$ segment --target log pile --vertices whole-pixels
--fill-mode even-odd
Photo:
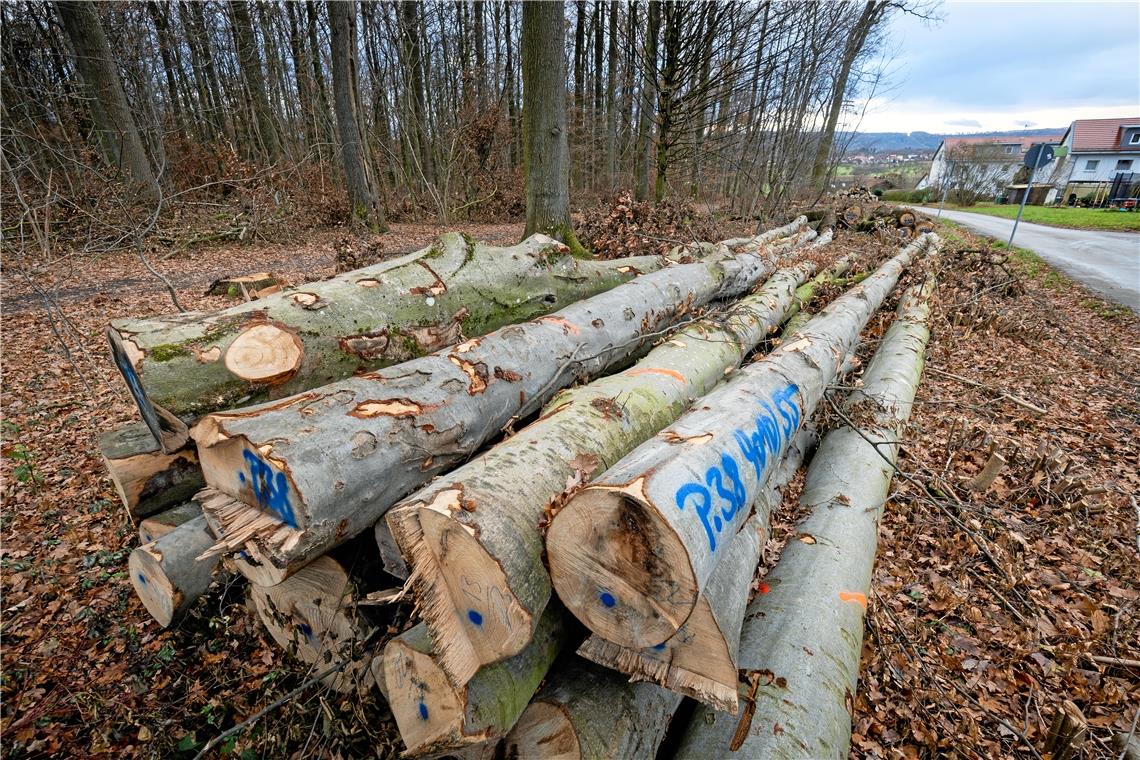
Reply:
[[[837,378],[850,371],[861,332],[911,264],[938,251],[937,236],[920,236],[870,273],[848,272],[854,259],[835,260],[827,246],[843,214],[817,215],[817,232],[804,217],[755,237],[676,249],[667,256],[597,262],[570,260],[554,241],[536,236],[505,250],[448,235],[425,251],[218,312],[116,322],[109,332],[114,354],[146,423],[105,438],[103,454],[144,541],[130,556],[131,580],[146,609],[163,626],[173,625],[221,577],[249,583],[250,604],[272,640],[341,691],[379,689],[387,699],[409,756],[452,754],[474,757],[651,757],[671,727],[692,755],[728,756],[780,705],[763,702],[772,685],[760,683],[783,621],[810,628],[817,608],[797,596],[759,613],[777,632],[756,634],[754,580],[769,537],[769,517],[814,446],[814,413]],[[845,593],[865,597],[874,547],[874,513],[886,497],[894,456],[921,368],[928,283],[908,293],[858,392],[844,406],[854,433],[829,432],[809,469],[805,506],[857,502],[838,525],[811,523],[801,531],[859,545],[837,556],[784,550],[788,589],[816,574],[818,561],[835,563]],[[811,683],[796,684],[825,717],[803,729],[838,747],[844,723]],[[878,464],[859,449],[861,470],[845,480],[839,463],[859,448],[853,435],[890,442]],[[856,672],[861,616],[834,645],[844,678]],[[410,593],[421,620],[394,621],[383,604]],[[822,283],[850,286],[814,316],[805,308]],[[703,705],[687,729],[673,719],[684,697]]]

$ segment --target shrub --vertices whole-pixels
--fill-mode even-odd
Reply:
[[[888,190],[882,193],[881,197],[883,201],[888,201],[912,203],[924,203],[934,197],[933,191],[930,188],[921,190]]]

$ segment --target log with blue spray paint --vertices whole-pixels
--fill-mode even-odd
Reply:
[[[628,455],[573,498],[554,518],[546,539],[552,583],[565,606],[597,635],[624,647],[649,648],[670,639],[691,615],[733,536],[749,516],[749,507],[784,454],[804,419],[810,415],[872,314],[878,309],[911,259],[939,245],[936,236],[928,235],[913,243],[821,312],[792,341],[784,343],[762,361],[749,366],[698,403],[688,414]]]

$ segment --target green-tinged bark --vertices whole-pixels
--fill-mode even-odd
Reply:
[[[921,374],[928,331],[929,299],[934,284],[929,281],[908,291],[899,304],[897,315],[864,375],[862,389],[852,392],[843,406],[850,425],[841,426],[825,436],[808,470],[800,505],[812,512],[801,522],[766,581],[771,592],[757,597],[748,608],[741,640],[741,669],[748,673],[740,689],[755,690],[755,709],[740,720],[702,707],[694,715],[676,756],[680,758],[734,757],[751,758],[848,757],[851,730],[850,709],[856,690],[866,608],[882,510],[887,498],[898,452]]]
[[[158,407],[183,418],[282,397],[348,377],[360,370],[371,370],[405,361],[510,324],[538,317],[660,267],[665,260],[651,256],[603,262],[580,261],[569,256],[565,246],[543,235],[506,248],[474,243],[460,234],[445,234],[431,246],[408,255],[223,310],[114,321],[107,334],[121,350],[117,362],[145,418]],[[171,425],[185,441],[185,424]],[[157,438],[161,432],[157,420],[149,425]],[[181,447],[175,435],[165,450]]]
[[[744,299],[727,313],[700,320],[675,333],[628,370],[558,394],[546,406],[539,420],[488,452],[404,500],[387,522],[411,567],[423,614],[440,646],[440,662],[455,682],[462,683],[482,665],[511,655],[525,646],[552,592],[542,558],[541,524],[546,506],[613,463],[676,418],[696,399],[711,389],[778,325],[796,286],[812,273],[811,265],[803,264],[775,274],[757,293]],[[794,241],[772,239],[766,244],[775,250],[786,250]],[[794,233],[794,228],[782,228],[775,233]]]
[[[381,656],[372,661],[377,681],[382,680],[394,717],[410,756],[456,750],[500,737],[512,728],[530,701],[559,652],[575,635],[576,627],[567,623],[558,605],[551,605],[527,647],[511,658],[482,668],[466,685],[457,688],[450,684],[437,660],[430,632],[422,623],[389,642]]]

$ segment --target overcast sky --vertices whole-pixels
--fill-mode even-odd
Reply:
[[[963,2],[955,0],[939,5],[940,22],[930,24],[909,16],[895,16],[890,34],[890,85],[872,99],[858,129],[865,132],[900,131],[957,132],[1067,126],[1073,119],[1140,115],[1140,2]]]

